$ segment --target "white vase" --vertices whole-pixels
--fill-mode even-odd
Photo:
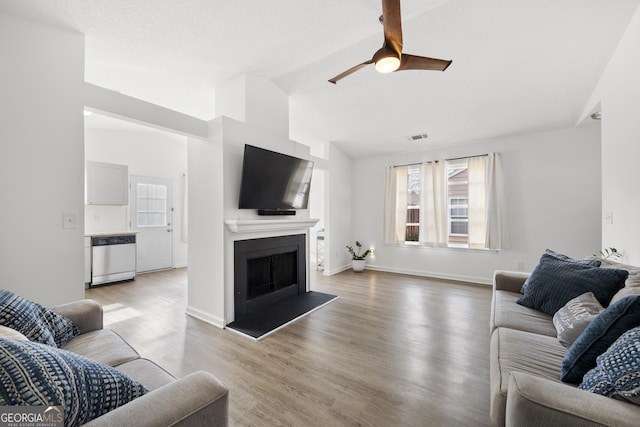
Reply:
[[[352,260],[352,267],[353,271],[358,272],[364,271],[366,260]]]

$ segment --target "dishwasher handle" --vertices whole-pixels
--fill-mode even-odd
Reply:
[[[92,237],[92,246],[104,246],[113,245],[132,244],[136,242],[136,235],[120,235],[118,236],[96,236]]]

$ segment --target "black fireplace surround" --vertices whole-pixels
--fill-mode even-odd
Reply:
[[[304,294],[306,290],[306,234],[302,234],[234,241],[234,301],[235,321],[258,315],[276,302],[284,298]]]

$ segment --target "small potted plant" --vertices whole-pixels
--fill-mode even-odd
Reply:
[[[599,254],[594,254],[594,258],[595,257],[612,261],[617,262],[618,262],[622,259],[623,255],[614,247],[608,247],[610,248],[605,248],[597,253]]]
[[[371,249],[368,249],[361,253],[362,248],[362,244],[356,240],[355,245],[357,249],[355,251],[352,246],[348,245],[346,247],[350,254],[352,258],[352,267],[355,272],[359,272],[363,271],[365,266],[366,258],[371,252]]]

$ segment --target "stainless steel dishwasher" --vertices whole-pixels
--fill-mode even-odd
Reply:
[[[96,236],[92,237],[92,279],[91,286],[114,282],[134,279],[136,270],[136,235],[110,235],[108,236]]]

